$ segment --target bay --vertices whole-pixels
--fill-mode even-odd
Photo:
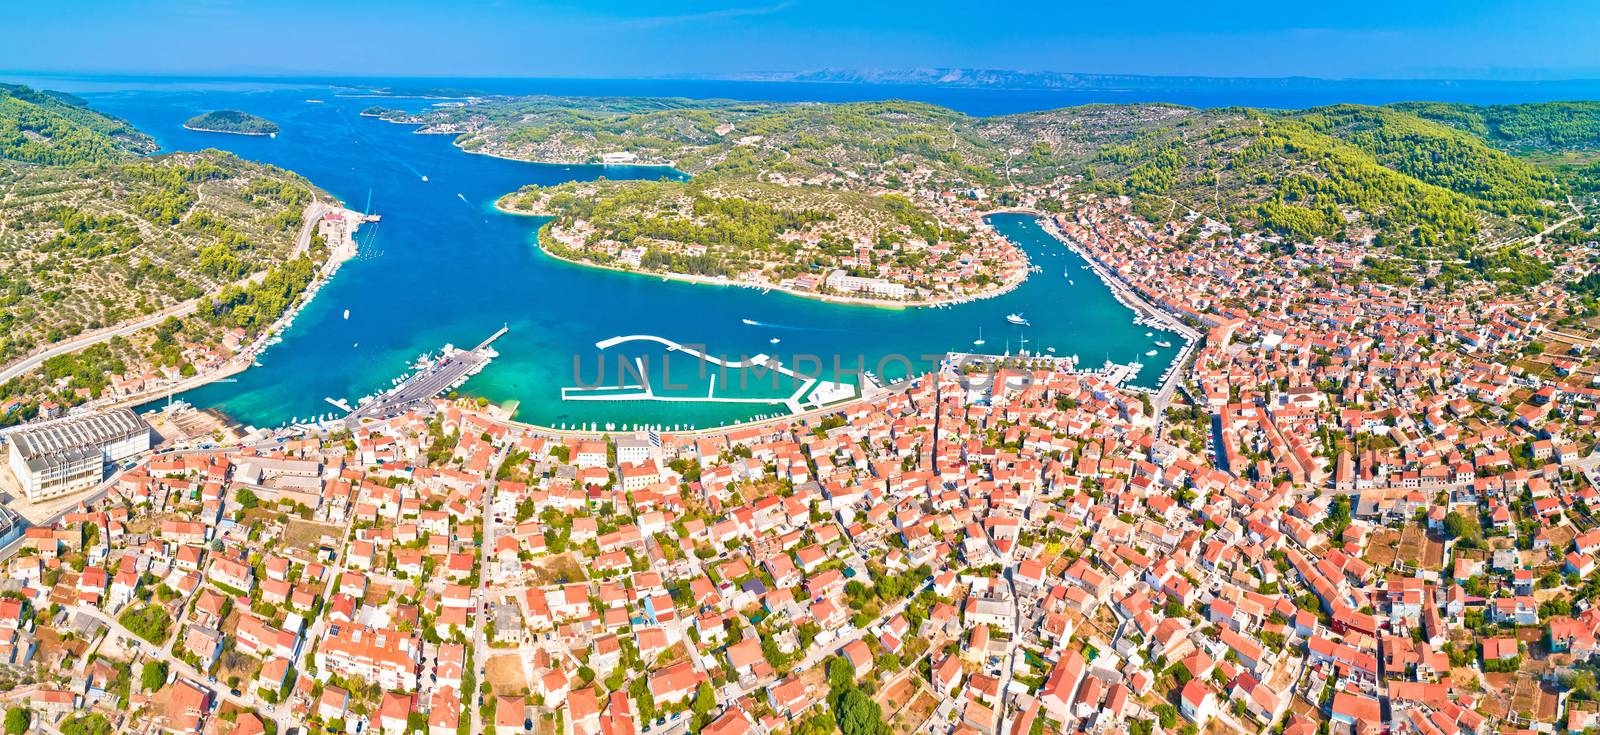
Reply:
[[[517,419],[547,426],[714,426],[782,412],[782,405],[738,403],[562,400],[562,386],[626,382],[617,355],[648,360],[652,376],[671,368],[677,396],[706,395],[701,365],[647,345],[597,350],[596,342],[620,335],[656,335],[735,360],[766,353],[791,366],[819,364],[829,380],[864,370],[893,380],[934,367],[933,355],[969,349],[981,333],[987,351],[1016,353],[1025,346],[1038,354],[1079,355],[1084,366],[1097,367],[1106,359],[1147,364],[1136,384],[1152,385],[1181,345],[1177,336],[1134,324],[1132,312],[1118,303],[1076,255],[1054,241],[1026,215],[994,215],[993,225],[1025,250],[1041,270],[1007,295],[946,308],[888,309],[833,304],[743,288],[683,283],[568,264],[543,255],[536,244],[537,219],[503,214],[492,208],[497,197],[521,186],[598,178],[651,178],[677,174],[669,169],[532,164],[469,154],[456,149],[447,136],[416,135],[412,128],[358,115],[373,100],[340,96],[331,88],[240,84],[149,86],[132,89],[75,89],[99,109],[126,119],[155,136],[164,150],[221,149],[298,172],[358,210],[369,207],[383,219],[361,230],[362,251],[307,305],[281,340],[232,383],[214,383],[176,396],[200,408],[217,408],[248,425],[274,426],[335,411],[324,398],[352,400],[383,390],[423,353],[436,353],[445,343],[469,347],[505,325],[495,362],[463,386],[463,393],[520,402]],[[235,108],[273,120],[282,129],[274,139],[183,130],[181,122],[203,111]],[[768,385],[758,376],[722,376],[717,395],[756,398],[787,394],[793,385]],[[1023,314],[1032,324],[1023,330],[1004,320],[1009,313]]]

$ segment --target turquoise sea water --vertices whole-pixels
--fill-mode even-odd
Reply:
[[[465,393],[521,402],[517,419],[552,426],[592,423],[712,426],[782,411],[781,407],[751,404],[562,401],[562,386],[622,383],[617,354],[645,359],[660,393],[702,396],[708,376],[682,354],[671,358],[671,389],[660,372],[668,354],[655,346],[631,345],[600,352],[595,342],[620,335],[650,334],[697,346],[730,360],[768,353],[793,366],[814,355],[826,373],[866,369],[892,379],[933,367],[923,356],[970,349],[981,331],[988,351],[1019,350],[1024,335],[1033,351],[1080,356],[1085,365],[1138,359],[1147,365],[1138,382],[1151,385],[1181,346],[1177,336],[1157,331],[1151,336],[1070,251],[1057,244],[1024,215],[997,215],[992,224],[1023,247],[1041,270],[1008,295],[949,308],[896,310],[830,304],[749,289],[681,283],[566,264],[543,255],[534,240],[538,219],[499,214],[491,206],[498,196],[524,185],[601,177],[655,178],[674,171],[653,168],[539,165],[461,153],[447,137],[415,135],[410,128],[358,115],[375,100],[338,96],[332,88],[245,84],[120,88],[108,82],[75,89],[99,109],[127,119],[156,137],[166,151],[219,148],[296,171],[358,210],[370,205],[383,222],[362,228],[362,249],[302,312],[285,337],[234,383],[212,384],[179,396],[199,407],[216,407],[248,425],[269,426],[335,411],[323,398],[354,399],[384,389],[419,355],[449,343],[469,347],[506,324],[511,331],[494,345],[501,355],[463,388]],[[202,111],[236,108],[271,119],[283,128],[275,139],[182,130],[181,122]],[[737,372],[719,377],[719,395],[771,398],[793,388]],[[1024,331],[1004,322],[1009,313],[1023,313],[1033,324]],[[388,106],[421,106],[425,101],[389,102]]]

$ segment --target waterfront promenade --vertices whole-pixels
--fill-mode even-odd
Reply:
[[[1153,392],[1152,404],[1159,419],[1171,401],[1187,370],[1187,364],[1204,335],[1173,314],[1151,303],[1136,289],[1113,270],[1108,268],[1086,247],[1061,232],[1051,218],[1035,214],[1040,226],[1046,233],[1082,258],[1119,301],[1137,314],[1139,323],[1148,321],[1159,327],[1179,334],[1186,341],[1175,358],[1170,362],[1157,389]]]

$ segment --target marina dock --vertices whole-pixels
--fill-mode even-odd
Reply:
[[[508,327],[503,327],[470,350],[459,350],[447,345],[440,358],[421,368],[391,390],[361,400],[356,407],[345,419],[346,426],[354,428],[364,418],[382,418],[395,415],[438,395],[458,387],[483,369],[498,354],[489,346],[508,331]],[[330,403],[339,404],[332,399],[328,399]]]
[[[799,374],[784,365],[776,357],[759,354],[736,361],[726,360],[669,339],[652,335],[631,335],[608,338],[595,344],[601,350],[633,342],[652,342],[663,346],[669,351],[684,354],[723,369],[736,370],[761,368],[786,377],[797,382],[800,386],[788,396],[758,397],[730,397],[717,395],[716,375],[712,375],[706,395],[676,396],[656,394],[641,363],[638,371],[642,384],[610,386],[597,388],[565,387],[561,390],[562,399],[568,401],[634,401],[741,403],[783,406],[792,414],[855,397],[860,393],[857,387]]]

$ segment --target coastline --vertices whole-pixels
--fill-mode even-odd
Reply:
[[[1035,218],[1043,230],[1059,243],[1071,250],[1086,262],[1101,281],[1117,296],[1119,301],[1139,315],[1162,322],[1163,327],[1178,334],[1186,339],[1199,339],[1202,335],[1176,315],[1150,302],[1131,285],[1101,263],[1094,254],[1061,233],[1052,220],[1053,215],[1026,208],[1011,207],[985,211],[980,215],[985,218],[997,214],[1021,214]]]
[[[587,161],[521,158],[488,150],[470,149],[462,145],[461,137],[469,133],[458,131],[432,131],[424,129],[429,124],[415,122],[389,119],[380,114],[369,114],[361,111],[358,116],[374,119],[391,124],[409,126],[415,128],[412,132],[417,135],[444,136],[455,136],[451,143],[455,148],[464,153],[472,155],[479,155],[503,160],[540,165],[563,166],[595,166],[604,168],[612,167],[651,168],[668,169],[681,176],[688,177],[692,175],[678,169],[675,162],[610,164]]]
[[[1001,296],[1017,288],[1027,279],[1028,271],[1024,267],[1019,277],[1009,281],[1002,281],[998,287],[976,293],[937,299],[923,299],[915,301],[888,301],[877,299],[826,294],[798,290],[776,284],[750,283],[670,272],[641,271],[577,260],[558,255],[541,246],[542,253],[557,260],[574,265],[636,275],[656,276],[679,282],[778,291],[796,297],[836,304],[891,309],[903,309],[948,306]],[[634,168],[662,168],[685,177],[692,175],[677,168],[674,162],[616,164],[519,158],[491,151],[465,148],[461,142],[462,132],[425,131],[426,124],[388,119],[379,114],[357,114],[392,124],[413,126],[417,135],[453,135],[452,145],[461,152],[504,160],[543,165],[608,167],[613,165]],[[503,196],[494,203],[495,211],[512,216],[529,217],[549,216],[503,208],[500,203]]]
[[[452,141],[452,145],[463,153],[522,163],[553,166],[593,166],[603,168],[621,167],[638,168],[657,168],[669,170],[686,178],[693,176],[676,168],[675,162],[610,164],[587,161],[575,161],[520,158],[492,151],[470,149],[461,145],[459,138],[464,133],[438,132],[428,132],[420,129],[412,132],[419,135],[454,135],[458,138]],[[417,124],[384,120],[395,124]]]
[[[1022,214],[1033,217],[1043,231],[1083,260],[1119,302],[1140,317],[1154,321],[1158,327],[1178,335],[1185,342],[1165,369],[1157,389],[1149,392],[1156,397],[1158,412],[1162,411],[1186,373],[1189,360],[1204,337],[1203,333],[1186,323],[1177,315],[1153,303],[1112,269],[1105,265],[1085,246],[1061,233],[1051,215],[1030,209],[1013,207],[994,210],[983,213],[985,218],[993,214],[1010,213]]]
[[[187,130],[198,132],[238,135],[256,137],[270,137],[275,138],[277,132],[262,132],[244,131],[226,130],[198,127],[185,124],[182,127]]]
[[[308,207],[302,226],[307,233],[306,242],[328,213],[338,212],[356,225],[345,232],[341,242],[329,244],[329,254],[312,280],[291,305],[251,342],[217,368],[167,386],[117,398],[99,408],[132,407],[147,404],[164,396],[185,392],[241,373],[253,366],[257,357],[269,347],[268,343],[287,329],[327,282],[339,271],[343,264],[357,256],[358,245],[354,238],[356,228],[365,221],[366,215],[346,208],[337,199],[327,203],[316,201]]]
[[[1119,301],[1137,316],[1159,321],[1159,327],[1177,334],[1186,341],[1168,366],[1161,390],[1127,387],[1123,389],[1159,395],[1164,394],[1185,373],[1183,369],[1200,336],[1194,329],[1132,291],[1130,286],[1105,271],[1102,265],[1083,249],[1062,236],[1044,213],[1021,208],[1005,208],[983,212],[981,217],[1004,213],[1022,214],[1035,218],[1050,237],[1067,247],[1084,260]],[[867,388],[856,398],[832,405],[811,408],[804,411],[718,425],[683,429],[669,432],[676,436],[703,437],[739,430],[784,426],[843,411],[888,392],[903,391],[931,373],[922,373],[875,390]],[[494,408],[472,410],[500,423],[524,428],[551,437],[589,438],[648,429],[646,423],[634,428],[605,428],[595,421],[595,428],[561,428],[515,419],[515,411],[497,414]],[[242,372],[249,364],[231,364],[179,389],[185,390]],[[582,267],[610,270],[633,275],[660,275],[576,261],[540,250],[559,261]],[[246,427],[257,431],[277,432],[290,430],[322,432],[333,430],[332,426],[315,425],[271,428]],[[707,285],[734,286],[743,284],[684,275],[668,278]],[[455,401],[437,395],[432,400],[436,406],[454,405]],[[496,209],[508,215],[528,217],[541,216],[501,209],[497,202]],[[1004,290],[1009,291],[1025,281],[1027,272],[1024,268],[1023,276]],[[480,395],[492,405],[496,405],[492,396]],[[309,302],[308,298],[292,310],[296,312]],[[464,392],[459,401],[475,397]],[[816,296],[794,294],[804,298],[820,298]],[[147,396],[143,402],[148,403],[154,399]]]
[[[895,310],[949,306],[1001,296],[1019,287],[1027,278],[1028,272],[1026,268],[1019,271],[1021,275],[1009,281],[1001,281],[999,287],[986,291],[943,299],[926,299],[914,301],[892,301],[818,293],[798,290],[776,284],[753,283],[670,272],[637,270],[579,260],[559,255],[541,246],[541,253],[556,260],[578,266],[639,276],[659,277],[669,280],[695,284],[777,291],[795,297],[843,305],[871,307]],[[521,217],[549,217],[544,215],[505,209],[497,200],[494,206],[496,210],[504,214]]]

